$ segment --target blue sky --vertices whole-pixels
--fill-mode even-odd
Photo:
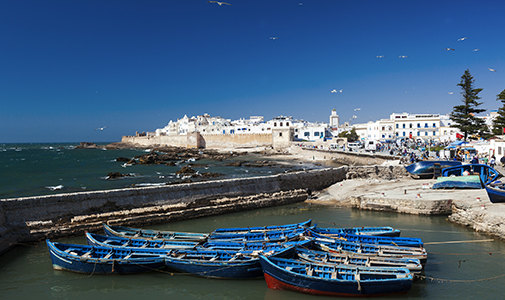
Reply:
[[[495,1],[325,0],[299,1],[283,0],[230,0],[222,6],[202,0],[150,0],[146,1],[116,0],[19,0],[0,2],[0,142],[100,142],[119,141],[122,136],[164,127],[169,120],[206,113],[233,119],[262,115],[266,120],[282,114],[299,119],[328,122],[331,111],[335,107],[343,122],[355,115],[360,123],[389,117],[392,112],[429,113],[448,113],[462,101],[458,84],[465,70],[469,69],[475,80],[475,86],[484,89],[480,94],[484,109],[497,109],[501,104],[495,98],[505,87],[505,1]],[[334,89],[344,89],[341,93],[330,93]],[[108,126],[102,131],[93,129]]]

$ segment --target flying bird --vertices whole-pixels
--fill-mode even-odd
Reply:
[[[399,56],[399,58],[408,58],[408,56],[402,55],[403,56]]]
[[[463,38],[459,38],[458,41],[462,41],[468,39],[468,37],[461,37]]]
[[[481,50],[477,48],[472,51],[479,51]]]
[[[362,109],[360,108],[355,108],[354,111],[358,111]]]
[[[338,92],[342,93],[343,91],[343,89],[338,90],[334,89],[330,92],[333,93],[338,93]]]
[[[496,72],[496,70],[491,68],[488,68],[488,70],[492,72]]]
[[[380,56],[376,56],[376,58],[384,58],[386,56],[382,55],[378,55]]]
[[[102,131],[106,128],[108,127],[106,126],[103,127],[94,129],[96,131],[97,130],[101,130]]]
[[[447,94],[452,95],[454,93],[452,92],[447,92]]]
[[[206,1],[209,3],[215,3],[219,5],[220,6],[224,5],[228,5],[231,6],[231,4],[225,2],[215,1]]]
[[[277,38],[279,37],[270,37],[270,39],[275,40],[279,39]]]
[[[445,48],[445,50],[450,51],[456,51],[452,48]]]

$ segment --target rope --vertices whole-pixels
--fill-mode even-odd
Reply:
[[[417,275],[415,276],[421,280],[429,280],[434,281],[438,283],[448,283],[446,282],[453,283],[468,283],[477,282],[488,281],[503,277],[505,277],[505,274],[487,278],[470,280],[455,280],[439,278],[431,277],[421,275]]]

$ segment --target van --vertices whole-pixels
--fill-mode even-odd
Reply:
[[[357,150],[362,148],[362,146],[360,142],[349,142],[347,145],[348,149],[351,150]]]
[[[370,140],[365,142],[365,151],[368,151],[375,152],[377,148],[377,142],[373,140]]]

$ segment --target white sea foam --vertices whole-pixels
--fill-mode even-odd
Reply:
[[[61,190],[63,187],[63,185],[60,185],[56,186],[47,186],[45,187],[53,191],[57,190]]]

